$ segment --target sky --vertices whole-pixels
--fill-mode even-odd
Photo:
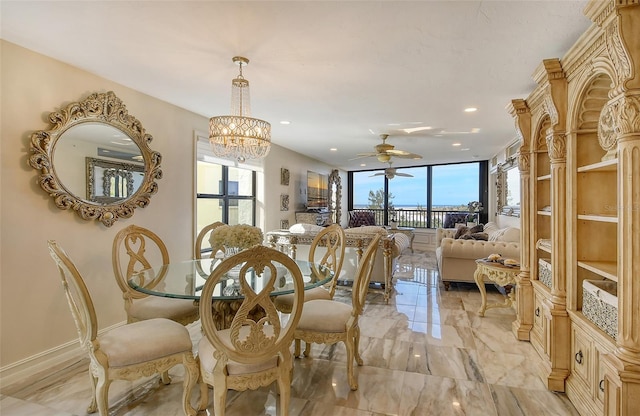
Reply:
[[[479,163],[475,163],[455,164],[433,166],[433,205],[465,205],[471,201],[479,200]],[[418,205],[426,207],[427,201],[427,168],[422,166],[417,168],[398,168],[397,172],[410,173],[413,177],[396,177],[389,181],[389,191],[394,196],[393,203],[395,207],[408,206],[414,207]],[[354,173],[354,206],[368,205],[369,190],[378,190],[384,188],[384,176],[370,176],[381,171],[358,172]]]

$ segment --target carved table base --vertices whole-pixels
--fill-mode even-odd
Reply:
[[[514,290],[510,291],[506,297],[504,303],[497,303],[487,304],[486,287],[485,289],[484,278],[486,276],[490,280],[502,287],[510,285],[515,287],[516,283],[516,278],[520,271],[518,267],[509,267],[498,263],[481,260],[476,260],[477,267],[474,275],[474,279],[481,293],[482,303],[480,310],[478,312],[479,316],[483,316],[486,310],[494,308],[498,308],[511,307],[515,301]]]

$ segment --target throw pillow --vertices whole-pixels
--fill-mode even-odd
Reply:
[[[457,228],[456,232],[454,236],[454,239],[459,239],[466,235],[470,234],[469,229],[467,226],[462,226],[458,228]]]
[[[477,226],[471,227],[469,231],[471,234],[484,232],[484,227],[482,224],[478,224]]]
[[[475,240],[479,240],[488,241],[488,234],[484,232],[476,232],[469,235]]]
[[[486,232],[489,234],[490,234],[498,230],[500,230],[495,222],[488,222],[488,223],[484,225],[484,232]]]
[[[506,228],[505,228],[500,241],[509,242],[519,242],[520,240],[520,231],[518,228],[512,227],[508,227]]]

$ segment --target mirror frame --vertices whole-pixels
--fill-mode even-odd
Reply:
[[[342,189],[341,178],[337,169],[333,169],[331,173],[328,178],[329,198],[330,210],[333,217],[333,223],[340,224],[341,220],[342,209],[341,207]]]
[[[514,205],[506,205],[506,197],[508,192],[507,185],[507,172],[513,169],[518,169],[518,156],[517,154],[510,157],[497,166],[496,188],[497,204],[497,214],[507,216],[520,217],[520,206]]]
[[[127,176],[127,195],[133,195],[135,190],[132,182],[134,172],[142,172],[144,178],[144,166],[136,164],[123,162],[119,162],[103,159],[94,158],[90,157],[86,157],[86,200],[90,202],[94,202],[102,204],[106,204],[115,203],[126,200],[129,196],[125,198],[114,196],[109,196],[105,195],[108,187],[108,179],[114,175],[110,172],[106,173],[101,184],[96,183],[96,168],[103,168],[106,170],[112,170],[121,171],[120,175],[124,172]],[[101,189],[102,195],[99,194]]]
[[[156,181],[162,178],[162,171],[160,167],[162,157],[159,152],[151,150],[149,144],[152,140],[152,136],[146,133],[140,121],[128,113],[126,107],[113,91],[103,93],[93,93],[82,101],[69,103],[64,109],[49,114],[50,127],[46,130],[35,131],[31,136],[29,165],[39,172],[38,182],[44,191],[52,197],[56,206],[64,210],[73,209],[83,220],[98,220],[109,228],[120,218],[130,218],[137,207],[145,207],[149,204],[151,196],[159,190]],[[120,130],[128,136],[139,148],[144,162],[144,175],[142,183],[130,198],[106,205],[89,201],[68,191],[56,174],[53,157],[58,140],[70,128],[87,122],[107,124]]]

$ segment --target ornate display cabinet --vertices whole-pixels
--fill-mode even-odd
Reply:
[[[549,389],[564,391],[582,415],[638,415],[637,401],[640,396],[640,3],[636,0],[591,0],[583,11],[593,23],[561,60],[545,60],[533,76],[539,85],[525,101],[531,113],[531,139],[522,146],[530,155],[530,190],[522,205],[528,205],[529,225],[527,266],[533,291],[523,286],[522,293],[532,292],[533,324],[529,339],[548,365],[543,376]],[[547,151],[549,170],[547,175],[542,158],[543,140]],[[518,307],[518,320],[526,320],[527,312]]]

